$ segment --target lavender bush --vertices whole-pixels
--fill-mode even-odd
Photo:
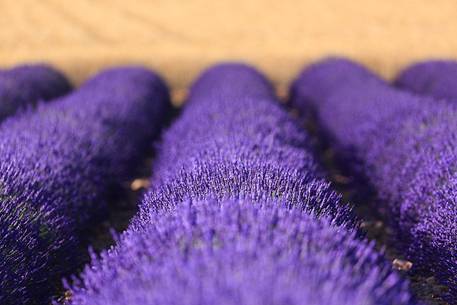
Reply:
[[[430,60],[411,65],[402,71],[397,77],[395,81],[395,85],[418,94],[425,95],[440,99],[457,100],[457,62],[449,60]]]
[[[41,100],[45,101],[66,94],[71,90],[71,86],[66,78],[58,71],[49,66],[37,64],[38,65],[28,65],[18,66],[11,69],[4,70],[0,70],[0,121],[2,121],[7,117],[15,113],[18,109],[22,109]]]
[[[111,187],[118,184],[128,177],[133,167],[157,133],[170,107],[167,90],[163,82],[154,74],[142,68],[127,67],[108,70],[97,75],[72,94],[48,104],[42,104],[33,112],[26,112],[6,121],[0,128],[0,304],[45,304],[61,275],[74,271],[78,264],[81,234],[97,216],[102,216],[106,205],[105,199]]]
[[[375,251],[372,243],[368,244],[357,239],[355,233],[344,228],[332,225],[332,221],[326,218],[318,220],[302,210],[289,207],[280,202],[220,201],[209,200],[202,202],[184,202],[170,211],[161,211],[151,216],[151,221],[140,231],[128,231],[121,236],[117,247],[108,252],[103,253],[100,259],[95,258],[92,266],[85,269],[82,280],[72,292],[72,305],[82,305],[185,304],[194,305],[215,304],[261,304],[354,305],[413,304],[407,289],[407,284],[391,271],[391,266]]]
[[[172,206],[186,198],[203,199],[208,195],[222,199],[241,198],[253,199],[272,198],[286,199],[291,204],[296,204],[313,211],[318,215],[323,211],[335,215],[335,220],[339,223],[349,223],[353,221],[349,208],[329,186],[311,153],[308,136],[288,114],[273,96],[273,90],[265,78],[252,68],[242,65],[229,65],[225,64],[211,68],[198,79],[191,89],[190,97],[180,118],[164,135],[154,167],[153,188],[140,206],[139,218],[146,222],[152,211]],[[227,79],[243,79],[239,82],[228,82]],[[204,94],[208,89],[208,97]]]
[[[456,176],[455,172],[457,147],[456,143],[457,110],[454,105],[441,101],[418,97],[389,86],[361,66],[343,59],[328,59],[311,66],[300,75],[292,87],[291,95],[293,105],[307,112],[314,111],[323,129],[339,152],[358,174],[363,175],[376,188],[382,209],[387,212],[387,218],[391,220],[400,241],[406,249],[406,254],[414,263],[414,270],[434,273],[441,282],[449,287],[449,298],[454,304],[457,297],[457,231]]]
[[[371,245],[358,239],[352,214],[337,194],[332,191],[310,152],[309,138],[274,97],[272,88],[258,72],[247,66],[236,64],[226,64],[211,68],[200,77],[192,88],[189,99],[180,117],[165,134],[154,167],[153,184],[141,203],[139,212],[128,229],[119,238],[116,246],[96,257],[70,289],[70,296],[66,303],[73,305],[144,304],[414,304],[405,281],[401,280]]]

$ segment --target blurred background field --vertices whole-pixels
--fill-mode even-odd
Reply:
[[[231,59],[247,61],[256,65],[266,73],[282,89],[304,64],[322,56],[334,54],[350,56],[366,64],[386,77],[390,77],[403,66],[413,61],[429,57],[457,58],[457,1],[452,0],[368,1],[348,1],[332,0],[322,1],[224,0],[211,0],[95,1],[85,0],[69,1],[49,0],[35,1],[1,0],[0,5],[0,66],[7,66],[30,61],[48,61],[58,66],[77,84],[102,67],[127,63],[140,63],[159,70],[169,82],[179,100],[180,94],[203,67],[217,61]]]

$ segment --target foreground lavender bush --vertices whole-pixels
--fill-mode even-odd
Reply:
[[[186,202],[168,212],[161,211],[153,215],[149,224],[140,231],[128,231],[120,237],[119,246],[102,254],[101,259],[83,271],[83,280],[73,292],[71,305],[82,305],[185,304],[253,304],[362,305],[413,304],[407,289],[407,284],[391,271],[391,266],[374,249],[373,244],[366,244],[357,239],[354,232],[348,232],[346,228],[331,225],[331,221],[325,218],[318,220],[299,209],[289,208],[278,202],[263,203],[244,201],[210,201],[201,202]]]
[[[442,99],[457,100],[457,62],[453,61],[439,60],[430,60],[411,65],[401,72],[395,81],[395,84],[399,87],[420,94]]]
[[[17,110],[36,103],[41,100],[48,100],[66,94],[71,90],[71,86],[66,78],[60,72],[55,70],[51,67],[44,65],[25,65],[23,66],[18,66],[14,68],[6,70],[0,70],[0,121],[2,121],[7,117],[15,113]]]
[[[434,273],[441,282],[449,287],[450,300],[455,303],[457,296],[457,209],[456,198],[457,182],[455,170],[457,163],[457,109],[452,104],[417,97],[390,87],[372,74],[358,65],[343,59],[329,59],[311,66],[302,73],[292,87],[292,103],[300,109],[307,111],[311,109],[316,112],[318,120],[337,150],[349,161],[355,171],[367,178],[377,191],[381,203],[386,203],[380,208],[386,212],[407,252],[408,257],[413,261],[415,270]]]
[[[25,113],[5,122],[0,128],[0,304],[45,304],[61,275],[74,270],[78,263],[80,244],[80,233],[88,227],[94,217],[102,214],[106,205],[105,198],[111,187],[123,181],[129,176],[131,170],[159,130],[169,107],[167,91],[163,83],[156,75],[142,68],[126,67],[104,71],[86,83],[76,92],[52,103],[40,105],[34,113]]]
[[[407,283],[399,279],[382,257],[374,251],[373,246],[357,239],[352,214],[321,176],[321,171],[310,153],[308,137],[275,99],[270,85],[258,72],[246,66],[233,64],[213,67],[201,76],[192,88],[190,97],[181,116],[165,134],[154,167],[153,185],[140,204],[140,210],[127,231],[120,236],[117,246],[97,257],[70,289],[70,297],[67,303],[72,305],[143,304],[389,304],[413,304],[407,289]]]

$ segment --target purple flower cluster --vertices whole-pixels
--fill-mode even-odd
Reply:
[[[211,197],[219,199],[249,199],[258,200],[269,198],[284,200],[295,206],[299,206],[316,214],[331,214],[338,224],[353,222],[352,216],[347,205],[341,202],[340,196],[333,191],[325,180],[311,152],[308,136],[298,124],[289,115],[275,98],[272,87],[265,78],[252,68],[236,64],[223,64],[211,68],[198,79],[190,90],[190,97],[181,116],[164,135],[154,167],[153,188],[142,202],[138,217],[134,219],[132,226],[148,223],[148,219],[154,211],[172,207],[185,199],[194,199],[199,200]]]
[[[264,203],[245,201],[222,201],[209,200],[202,202],[185,202],[170,212],[159,211],[150,217],[151,222],[140,231],[127,231],[120,238],[118,246],[96,259],[91,267],[86,269],[83,275],[84,279],[72,292],[72,304],[96,305],[183,304],[196,305],[217,304],[226,305],[251,304],[304,304],[311,305],[396,304],[412,304],[406,285],[375,250],[373,245],[360,242],[353,232],[348,232],[346,228],[331,225],[331,221],[325,218],[317,219],[300,209],[290,209],[276,201]]]
[[[126,67],[108,70],[97,75],[72,94],[49,103],[39,105],[35,111],[21,113],[3,123],[0,130],[0,304],[45,304],[63,274],[74,271],[78,264],[81,234],[97,216],[102,216],[106,204],[105,199],[111,187],[124,181],[159,130],[170,108],[167,89],[162,81],[154,74],[142,68]]]
[[[411,65],[400,73],[394,83],[399,87],[420,94],[440,99],[457,100],[457,61],[435,60],[430,61],[426,61]]]
[[[311,66],[302,73],[291,88],[292,104],[305,112],[314,112],[322,128],[336,149],[351,166],[355,172],[365,177],[376,190],[382,206],[381,210],[385,210],[416,270],[434,273],[441,282],[449,287],[450,297],[454,302],[457,298],[457,159],[457,108],[453,104],[421,97],[393,88],[359,65],[344,59],[328,59]]]
[[[46,65],[26,65],[17,67],[7,70],[0,70],[0,121],[13,114],[19,109],[24,108],[41,100],[45,101],[66,94],[71,90],[71,86],[68,81],[61,73]]]
[[[70,289],[70,305],[196,304],[414,304],[405,281],[399,278],[382,256],[374,250],[373,245],[358,239],[351,212],[329,186],[310,152],[308,137],[274,97],[273,90],[264,77],[250,67],[238,64],[223,64],[211,68],[202,75],[193,86],[181,116],[164,135],[154,167],[153,185],[140,204],[140,210],[128,230],[121,235],[116,246],[96,257]]]

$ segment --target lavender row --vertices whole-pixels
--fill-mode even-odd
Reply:
[[[141,68],[128,67],[108,70],[99,74],[87,82],[77,91],[51,103],[39,105],[35,111],[22,113],[7,121],[0,127],[0,304],[45,304],[49,299],[62,275],[72,272],[78,267],[82,238],[81,234],[92,222],[105,214],[107,196],[111,188],[125,180],[158,131],[170,106],[165,85],[155,74]]]
[[[170,207],[186,198],[203,199],[208,195],[215,196],[219,199],[235,198],[260,199],[264,197],[271,197],[284,200],[316,214],[332,214],[338,223],[352,223],[353,219],[348,207],[330,187],[311,153],[309,137],[289,115],[274,97],[273,90],[265,78],[252,68],[236,65],[219,65],[204,73],[190,90],[190,97],[181,116],[165,134],[154,165],[152,183],[154,188],[140,206],[139,218],[146,222],[152,211]]]
[[[352,62],[342,59],[328,59],[311,66],[302,73],[292,87],[292,104],[304,112],[315,112],[322,128],[336,149],[357,174],[368,179],[369,183],[376,189],[381,207],[391,221],[399,240],[416,271],[433,272],[441,282],[449,287],[450,300],[457,300],[457,228],[456,181],[455,170],[457,147],[456,143],[457,109],[449,103],[418,97],[391,87],[362,67]]]
[[[128,230],[120,236],[116,246],[95,258],[71,289],[71,298],[67,303],[72,305],[141,304],[342,304],[414,304],[406,284],[374,249],[372,244],[359,240],[350,211],[328,185],[310,152],[308,137],[278,103],[268,82],[256,71],[246,66],[233,64],[213,67],[201,76],[193,86],[189,98],[181,116],[165,134],[154,167],[153,185],[140,205],[140,210]]]
[[[30,65],[18,66],[14,68],[6,70],[0,70],[0,121],[13,114],[19,109],[23,109],[42,100],[46,101],[56,97],[61,96],[67,93],[71,90],[71,86],[66,78],[58,71],[49,66],[36,64],[38,65]]]
[[[407,68],[398,75],[395,84],[399,87],[422,95],[426,95],[435,98],[455,101],[457,98],[457,64],[455,61],[439,60],[432,60],[414,64]]]
[[[232,200],[222,201],[208,200],[182,203],[170,212],[160,211],[152,215],[148,224],[140,231],[129,230],[119,238],[118,246],[94,260],[93,265],[85,270],[82,281],[72,292],[72,304],[104,305],[109,304],[187,304],[191,305],[220,304],[252,304],[363,305],[413,304],[406,285],[375,250],[373,244],[366,244],[358,240],[355,233],[341,227],[332,225],[332,221],[325,217],[318,220],[302,210],[288,207],[286,203],[274,201],[263,203],[244,200]]]

